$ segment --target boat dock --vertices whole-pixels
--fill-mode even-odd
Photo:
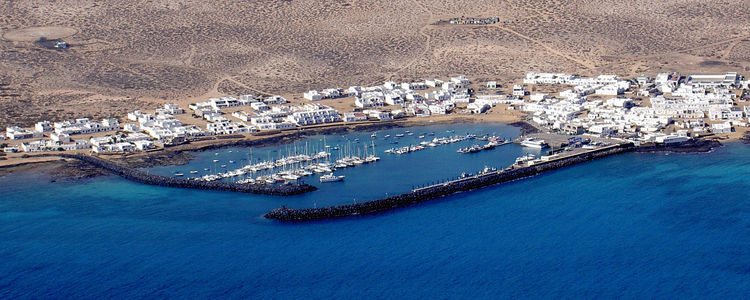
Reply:
[[[395,196],[359,203],[319,208],[296,209],[283,207],[272,210],[263,217],[271,219],[289,222],[299,222],[320,220],[372,214],[413,205],[460,192],[473,190],[530,176],[616,154],[634,151],[637,147],[632,143],[621,143],[592,149],[587,149],[583,152],[552,156],[514,165],[502,170],[481,173],[477,175],[464,177],[424,187],[418,188],[406,193]]]
[[[162,186],[197,189],[208,190],[237,192],[273,195],[294,195],[308,192],[318,189],[313,186],[306,184],[293,184],[275,185],[238,183],[219,181],[204,181],[194,180],[187,178],[179,178],[154,175],[107,160],[93,156],[77,154],[76,155],[66,154],[57,154],[48,156],[58,156],[64,158],[75,159],[95,166],[110,172],[126,179],[141,183]]]

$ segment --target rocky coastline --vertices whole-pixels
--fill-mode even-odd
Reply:
[[[681,153],[704,153],[709,152],[716,148],[721,147],[722,143],[718,140],[714,138],[699,138],[697,139],[692,139],[685,142],[665,144],[648,143],[639,145],[636,152],[649,153],[658,152]]]

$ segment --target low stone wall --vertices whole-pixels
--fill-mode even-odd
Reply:
[[[266,214],[266,218],[282,221],[310,221],[371,214],[383,211],[409,206],[459,192],[472,190],[534,175],[544,172],[593,160],[611,155],[635,150],[635,146],[631,143],[627,143],[590,151],[585,153],[569,156],[530,166],[494,172],[482,175],[465,178],[423,188],[399,195],[360,203],[318,208],[297,209],[284,207],[275,209]]]
[[[313,186],[306,184],[292,184],[276,185],[254,184],[244,184],[220,181],[202,181],[185,178],[179,178],[154,175],[132,168],[127,167],[108,160],[92,156],[86,155],[57,154],[55,155],[49,155],[79,160],[95,166],[127,179],[141,183],[162,186],[197,189],[261,194],[276,195],[294,195],[312,191],[318,189]]]

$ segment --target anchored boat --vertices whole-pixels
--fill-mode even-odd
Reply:
[[[323,175],[319,178],[320,182],[324,183],[327,182],[334,182],[341,181],[343,180],[345,176],[341,175],[340,176],[334,175],[332,174],[334,173],[330,173],[326,175]]]

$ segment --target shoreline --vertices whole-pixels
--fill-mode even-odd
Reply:
[[[401,119],[386,121],[373,121],[350,124],[344,123],[328,124],[321,126],[276,132],[269,135],[241,135],[235,138],[224,138],[194,141],[187,143],[142,153],[101,155],[100,158],[127,165],[132,168],[183,165],[189,163],[194,157],[191,152],[206,151],[232,147],[274,146],[291,142],[311,136],[323,134],[342,134],[350,132],[360,132],[373,130],[422,126],[430,125],[492,123],[508,125],[521,128],[521,133],[534,131],[535,127],[523,120],[517,120],[510,122],[466,116],[454,116],[445,118]],[[75,161],[59,157],[54,154],[42,154],[38,155],[23,155],[9,159],[5,165],[0,165],[0,177],[17,172],[33,171],[37,168],[42,168],[46,166],[59,167],[48,170],[44,170],[56,180],[62,178],[85,179],[107,174],[107,173],[80,167]],[[66,165],[70,168],[61,168]]]
[[[371,121],[352,123],[336,123],[276,132],[265,135],[244,135],[217,137],[199,140],[146,152],[123,154],[106,154],[97,157],[134,168],[143,168],[161,166],[172,166],[188,164],[194,157],[193,152],[214,150],[231,147],[273,146],[288,143],[311,136],[325,134],[342,134],[352,132],[359,132],[383,129],[452,124],[503,124],[520,128],[520,136],[543,131],[544,129],[533,125],[520,115],[505,114],[501,111],[483,115],[447,115],[436,117],[399,119],[387,121]],[[51,176],[53,181],[64,179],[77,180],[92,178],[108,174],[108,173],[75,160],[62,158],[53,154],[31,155],[24,154],[9,158],[0,165],[0,177],[17,172],[42,171]],[[679,153],[696,152],[707,152],[722,145],[720,141],[750,143],[750,131],[739,131],[723,137],[713,136],[708,139],[701,136],[700,141],[712,140],[712,144],[695,147],[653,146],[649,148],[639,147],[638,152],[675,152]],[[64,152],[59,154],[71,154]]]
[[[430,186],[416,189],[399,195],[357,203],[316,208],[290,208],[283,206],[270,211],[262,217],[284,223],[297,223],[341,219],[380,214],[408,207],[416,206],[429,201],[446,197],[457,193],[477,190],[504,183],[546,173],[559,169],[615,155],[629,152],[644,153],[709,153],[714,149],[723,145],[716,139],[703,139],[699,138],[685,142],[670,144],[644,144],[636,146],[631,142],[618,144],[578,154],[563,157],[523,167],[511,166],[501,171],[496,171],[434,184]]]
[[[398,195],[352,204],[339,205],[317,208],[288,208],[284,206],[272,210],[265,214],[264,218],[283,222],[298,223],[357,217],[377,214],[418,205],[433,200],[449,196],[457,193],[477,190],[512,181],[522,179],[567,167],[622,153],[636,151],[636,146],[631,142],[604,147],[586,152],[563,157],[531,165],[521,167],[513,165],[500,171],[496,171],[439,183],[426,187],[420,188]]]

